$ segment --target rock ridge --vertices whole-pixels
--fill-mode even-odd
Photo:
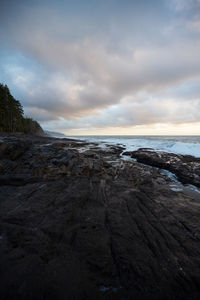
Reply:
[[[125,149],[119,145],[105,146],[78,140],[19,135],[0,136],[0,243],[0,287],[2,300],[39,300],[105,299],[122,300],[130,299],[143,300],[177,300],[200,299],[200,198],[172,189],[173,181],[158,169],[152,168],[131,160],[125,160],[121,155]]]

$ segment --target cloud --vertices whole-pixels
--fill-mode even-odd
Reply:
[[[178,12],[189,11],[193,11],[198,8],[200,7],[200,1],[198,0],[169,0],[167,1],[169,6],[172,10],[174,10]]]
[[[3,6],[4,16],[0,21],[6,30],[0,32],[5,45],[1,47],[2,58],[0,62],[1,74],[0,80],[7,83],[18,99],[22,101],[26,113],[37,119],[50,129],[54,126],[58,128],[94,128],[110,126],[126,126],[170,122],[177,123],[198,121],[200,116],[196,111],[199,107],[198,85],[200,78],[200,51],[199,24],[196,9],[200,4],[198,0],[180,0],[160,1],[157,5],[154,0],[149,1],[148,7],[145,1],[127,1],[123,5],[118,1],[103,2],[95,7],[91,6],[91,1],[86,1],[84,7],[78,0],[74,5],[70,1],[57,3],[43,1],[45,4],[21,1],[16,14],[13,9],[9,15],[6,1]],[[89,13],[92,8],[92,17]],[[79,3],[83,9],[79,9]],[[111,9],[109,14],[107,8]]]
[[[155,97],[150,99],[147,95],[143,94],[136,99],[132,99],[133,101],[124,102],[116,105],[113,105],[106,109],[102,109],[100,113],[94,117],[91,115],[83,117],[77,122],[76,120],[68,120],[61,118],[52,123],[53,122],[44,122],[43,125],[48,129],[50,125],[52,131],[55,127],[64,132],[68,132],[72,129],[83,130],[92,130],[93,132],[99,128],[105,131],[108,128],[116,128],[116,133],[119,128],[127,128],[139,126],[151,126],[154,124],[170,124],[197,123],[200,119],[200,100],[198,99],[183,102],[182,99],[175,99],[164,97],[163,98]]]

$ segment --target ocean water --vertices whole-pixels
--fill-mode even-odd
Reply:
[[[118,144],[126,146],[126,151],[132,151],[136,150],[140,148],[150,148],[157,151],[164,151],[166,152],[187,155],[191,155],[196,157],[200,157],[200,136],[118,136],[70,136],[69,138],[85,140],[90,142],[94,142],[106,144]]]

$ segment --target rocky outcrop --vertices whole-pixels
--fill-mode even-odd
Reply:
[[[6,139],[0,140],[0,159],[7,158],[13,160],[14,160],[21,156],[29,147],[31,143],[31,141],[22,141],[14,138],[12,140],[4,138]]]
[[[33,300],[38,299],[90,299],[132,299],[173,300],[200,299],[200,220],[199,201],[181,192],[174,192],[170,187],[172,181],[158,170],[135,162],[121,159],[120,154],[123,149],[115,146],[102,148],[97,145],[64,139],[60,140],[38,137],[2,138],[4,143],[24,142],[29,145],[26,150],[14,159],[6,155],[1,158],[0,171],[1,186],[0,191],[0,241],[1,245],[0,260],[0,287],[2,300],[27,299]]]
[[[146,164],[152,166],[168,170],[174,173],[182,183],[187,184],[192,184],[200,187],[200,158],[196,158],[192,156],[186,155],[179,155],[171,153],[161,152],[150,151],[145,149],[141,149],[131,152],[124,152],[123,155],[129,155],[133,158],[137,159],[138,162]]]

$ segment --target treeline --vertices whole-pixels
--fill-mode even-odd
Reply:
[[[7,85],[0,84],[0,132],[19,132],[35,134],[40,134],[44,132],[38,122],[30,118],[27,118],[23,116],[24,112],[23,113],[23,108],[19,101],[14,98],[11,94]]]

